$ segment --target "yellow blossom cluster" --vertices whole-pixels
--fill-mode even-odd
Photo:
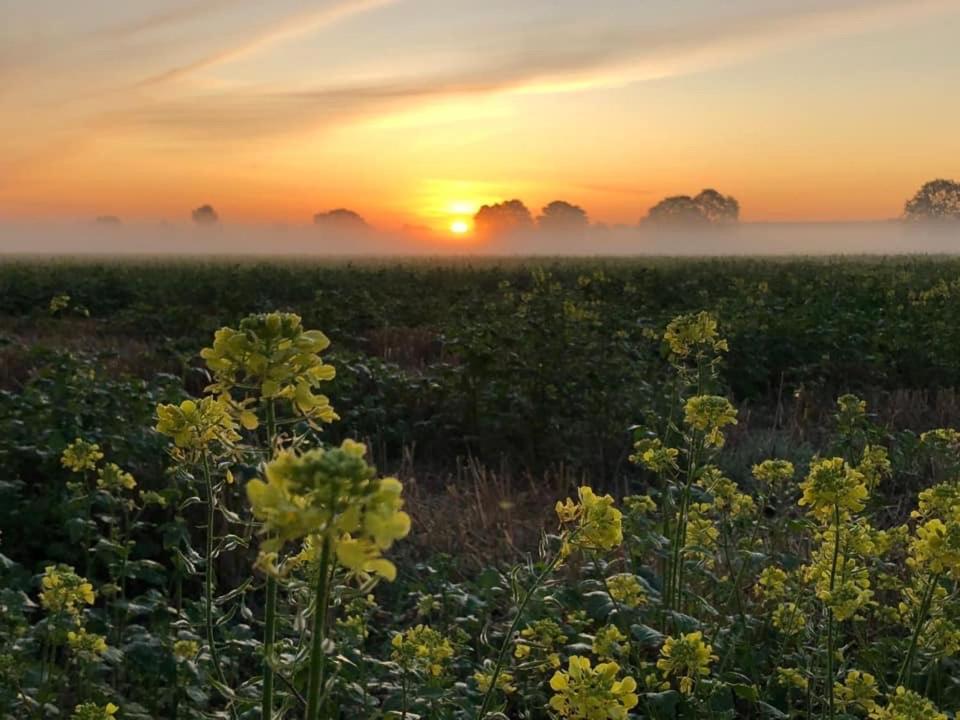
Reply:
[[[837,509],[842,513],[855,513],[862,510],[868,496],[864,475],[850,466],[841,458],[819,459],[812,463],[807,478],[799,485],[803,493],[799,505],[809,507],[809,512],[820,520],[830,520]]]
[[[64,565],[46,566],[41,582],[42,590],[40,594],[40,600],[43,607],[51,613],[65,613],[78,617],[84,605],[93,605],[95,601],[95,593],[91,584],[84,578],[76,574],[71,566]]]
[[[117,465],[111,462],[98,470],[97,486],[102,489],[114,492],[125,489],[130,490],[134,489],[137,485],[136,481],[132,474],[123,470]]]
[[[639,699],[635,692],[637,685],[632,677],[617,678],[621,668],[614,662],[601,663],[593,668],[588,658],[574,655],[570,657],[567,670],[558,670],[550,680],[550,686],[554,693],[549,702],[549,707],[561,717],[571,720],[625,720],[629,711],[638,704]]]
[[[302,454],[284,451],[265,467],[266,480],[254,479],[247,483],[247,493],[255,517],[263,522],[263,531],[269,537],[262,545],[263,553],[276,553],[285,542],[314,534],[330,543],[341,565],[356,573],[375,574],[390,580],[396,577],[396,567],[381,555],[396,540],[406,536],[410,528],[410,518],[402,509],[402,484],[395,478],[377,478],[375,471],[365,460],[366,446],[347,439],[339,448],[310,450]]]
[[[240,438],[236,424],[231,416],[229,405],[221,399],[207,396],[197,401],[187,399],[178,404],[160,404],[157,408],[157,431],[172,438],[177,449],[192,455],[208,449],[214,444],[219,445],[221,449],[230,449]]]
[[[704,641],[701,632],[697,631],[674,637],[668,637],[661,648],[657,666],[666,681],[676,677],[679,681],[679,688],[682,694],[690,694],[699,678],[709,675],[712,662],[718,659],[713,653],[713,647]]]
[[[91,657],[97,657],[107,652],[108,648],[105,637],[101,635],[93,633],[89,633],[85,628],[81,627],[76,631],[69,631],[67,634],[67,642],[71,650],[82,656]]]
[[[659,438],[638,440],[634,445],[634,451],[629,457],[630,461],[635,464],[642,465],[651,471],[657,473],[665,473],[676,469],[679,452],[676,448],[666,447]]]
[[[718,448],[724,445],[725,440],[722,430],[725,426],[737,424],[737,411],[726,397],[710,395],[697,395],[687,399],[684,408],[684,420],[687,426],[703,434],[704,444],[708,447]]]
[[[571,547],[589,551],[610,550],[620,545],[623,539],[622,524],[622,513],[614,507],[614,500],[610,495],[598,496],[588,485],[578,489],[578,503],[569,498],[564,502],[557,502],[555,509],[561,523],[565,525],[576,524],[575,528],[571,530],[568,540],[563,551],[568,552]]]
[[[95,469],[98,463],[104,456],[99,445],[95,443],[89,443],[78,437],[64,449],[61,458],[61,464],[66,468],[74,472],[80,473]]]
[[[919,694],[900,685],[893,693],[887,696],[885,706],[877,706],[871,711],[869,716],[871,720],[947,720],[947,715],[939,711],[932,702]]]
[[[85,703],[76,706],[70,720],[113,720],[120,707],[108,702],[105,706],[101,706],[94,703]]]
[[[664,340],[667,344],[674,360],[681,360],[690,356],[706,352],[716,353],[725,352],[729,349],[726,340],[719,337],[717,320],[714,316],[704,311],[697,314],[682,315],[675,318],[669,323],[664,334]]]
[[[631,608],[636,608],[646,604],[648,599],[646,590],[637,577],[630,573],[622,573],[606,578],[606,586],[611,597],[616,603]]]
[[[433,628],[423,625],[418,625],[392,637],[391,659],[407,671],[417,672],[435,680],[445,676],[455,652],[450,641]]]
[[[768,459],[752,467],[752,475],[759,482],[768,486],[772,486],[789,481],[793,478],[795,471],[794,466],[791,462],[780,459]]]

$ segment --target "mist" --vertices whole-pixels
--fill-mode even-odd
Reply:
[[[218,224],[211,226],[135,223],[0,222],[0,256],[170,256],[191,257],[214,256],[302,256],[337,257],[410,256],[567,256],[728,256],[952,254],[960,253],[960,223],[928,224],[896,221],[833,223],[741,223],[729,226],[686,229],[639,226],[593,226],[573,232],[534,230],[483,237],[462,238],[425,231],[340,231],[307,226],[257,226]]]

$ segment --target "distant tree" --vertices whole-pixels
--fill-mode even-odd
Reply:
[[[97,216],[94,222],[99,225],[106,225],[110,226],[121,225],[121,220],[116,216],[110,215]]]
[[[713,189],[705,189],[693,198],[694,203],[699,207],[708,221],[715,224],[737,222],[739,218],[739,203],[733,196],[725,196]]]
[[[951,180],[937,179],[926,183],[916,193],[905,205],[904,215],[907,220],[949,220],[953,221],[960,220],[960,183]]]
[[[212,206],[207,204],[199,207],[192,211],[192,220],[199,225],[210,225],[218,223],[219,218],[217,213]]]
[[[731,196],[725,196],[713,189],[705,189],[695,196],[681,195],[668,197],[662,200],[649,210],[645,221],[656,224],[684,226],[713,225],[736,223],[739,218],[739,202]]]
[[[482,206],[474,216],[474,226],[477,232],[490,235],[503,234],[532,228],[533,222],[531,214],[522,201],[514,199],[504,202]]]
[[[314,224],[330,230],[343,231],[350,231],[365,230],[369,228],[367,222],[357,213],[351,210],[343,208],[339,208],[328,211],[316,213],[313,218]]]
[[[587,228],[589,224],[587,213],[580,207],[564,201],[557,200],[551,202],[542,209],[542,213],[537,220],[538,225],[541,229],[555,231],[566,232],[583,230]]]

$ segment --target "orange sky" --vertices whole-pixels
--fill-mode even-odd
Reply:
[[[595,1],[331,0],[327,2],[192,0],[91,0],[81,4],[34,0],[8,8],[0,41],[0,217],[74,218],[114,213],[128,220],[165,218],[185,222],[192,207],[211,202],[227,222],[307,223],[315,212],[343,206],[356,210],[378,227],[426,226],[440,232],[481,204],[519,196],[534,211],[558,197],[585,206],[594,222],[635,223],[660,197],[713,187],[739,198],[745,220],[839,220],[892,218],[921,183],[938,176],[960,178],[960,92],[960,0],[759,0]]]

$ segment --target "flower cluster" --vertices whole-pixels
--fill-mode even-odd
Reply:
[[[701,632],[697,631],[681,635],[677,638],[668,636],[661,649],[657,665],[666,680],[675,677],[679,679],[679,690],[685,694],[690,694],[699,678],[709,675],[711,663],[718,658],[714,655],[712,646],[704,641]]]
[[[554,621],[550,619],[541,619],[528,624],[520,633],[520,639],[514,647],[514,656],[518,659],[524,660],[530,658],[531,653],[535,651],[537,659],[541,659],[552,667],[557,668],[561,665],[560,656],[555,650],[566,642],[566,636],[562,628]]]
[[[873,720],[947,720],[947,716],[939,711],[932,702],[917,693],[900,685],[893,694],[887,695],[887,703],[884,707],[877,706],[871,711],[869,717]]]
[[[606,578],[606,586],[611,597],[616,603],[631,608],[636,608],[646,604],[648,599],[646,590],[637,577],[630,573],[622,573]]]
[[[220,399],[208,396],[197,401],[185,400],[178,405],[170,404],[162,404],[157,407],[157,431],[172,438],[177,449],[193,457],[217,444],[220,449],[231,449],[240,438],[228,404]]]
[[[573,720],[623,720],[627,717],[628,711],[637,705],[639,699],[635,692],[637,685],[632,677],[617,678],[621,667],[615,662],[601,663],[593,668],[588,658],[574,655],[570,657],[567,671],[556,671],[550,681],[550,686],[554,693],[549,702],[550,708],[561,717]]]
[[[856,513],[863,509],[868,493],[864,475],[851,467],[841,458],[819,459],[812,464],[807,477],[800,485],[803,494],[799,502],[800,506],[808,506],[811,514],[822,520],[830,519],[837,508],[842,512]]]
[[[668,325],[664,334],[664,340],[668,346],[672,357],[676,360],[681,360],[692,355],[709,351],[713,353],[727,352],[728,348],[727,341],[719,337],[717,319],[709,313],[704,311],[694,315],[684,315],[674,318]]]
[[[907,562],[913,567],[923,567],[936,574],[947,573],[955,579],[960,579],[960,516],[944,521],[935,517],[917,526],[915,537],[910,540],[910,556]]]
[[[420,673],[430,678],[436,679],[444,676],[454,655],[454,650],[450,641],[433,628],[423,625],[419,625],[393,636],[391,659],[405,670]]]
[[[607,625],[597,631],[592,644],[592,652],[601,659],[612,659],[623,655],[629,652],[630,645],[625,635],[615,625]]]
[[[869,673],[856,670],[850,670],[845,677],[843,683],[834,683],[834,695],[841,710],[845,712],[849,710],[857,709],[866,712],[874,711],[877,707],[876,698],[879,694],[875,677]]]
[[[515,678],[511,673],[505,672],[500,672],[497,678],[496,687],[500,692],[508,695],[516,692],[517,688],[513,683]],[[492,678],[492,673],[477,670],[472,676],[477,685],[478,690],[482,693],[488,692],[491,686]]]
[[[132,474],[123,470],[114,463],[108,463],[98,471],[97,486],[102,489],[113,492],[119,491],[124,489],[129,490],[134,489],[137,485],[136,481]]]
[[[107,652],[108,648],[105,637],[101,635],[93,633],[89,633],[86,629],[81,627],[76,631],[69,631],[67,634],[67,641],[70,648],[79,655],[89,657],[96,657],[102,655]]]
[[[173,649],[174,656],[177,660],[186,661],[194,659],[199,654],[200,646],[196,640],[182,639],[174,642]]]
[[[66,565],[46,566],[44,575],[41,581],[42,590],[40,596],[42,606],[51,613],[66,613],[73,616],[78,616],[84,605],[93,605],[95,601],[95,593],[91,584],[84,578],[76,574],[72,567]]]
[[[588,485],[578,489],[578,503],[569,498],[564,502],[557,502],[555,508],[561,523],[566,524],[576,523],[576,527],[571,532],[565,547],[565,553],[571,547],[589,551],[610,550],[620,545],[623,539],[622,524],[622,513],[614,507],[614,500],[610,495],[598,496]]]
[[[664,446],[659,438],[638,440],[634,445],[634,452],[628,457],[632,463],[642,465],[651,471],[657,473],[664,473],[676,469],[679,452],[676,448]]]
[[[99,445],[95,443],[89,443],[78,437],[64,449],[61,458],[61,464],[66,468],[74,472],[79,473],[95,469],[98,463],[104,456]]]
[[[406,536],[410,528],[410,518],[402,509],[402,484],[395,478],[377,478],[375,471],[364,459],[366,448],[362,444],[347,440],[339,448],[311,450],[299,455],[289,451],[281,452],[265,469],[266,481],[254,479],[247,483],[247,492],[255,517],[263,522],[263,529],[269,538],[261,547],[267,554],[276,553],[285,542],[310,535],[318,536],[331,544],[340,563],[354,572],[376,574],[390,580],[395,579],[396,567],[381,555],[396,540]]]
[[[101,706],[94,703],[85,703],[76,706],[70,720],[112,720],[118,711],[118,706],[108,702],[105,706]]]
[[[795,471],[794,466],[791,462],[780,459],[768,459],[752,467],[752,475],[759,482],[768,486],[772,486],[789,481],[793,478]]]
[[[684,420],[689,427],[703,434],[706,447],[718,448],[723,446],[724,440],[722,429],[728,425],[737,425],[737,411],[726,397],[709,395],[695,395],[686,401],[684,409]]]
[[[321,331],[303,329],[301,318],[295,313],[275,313],[250,315],[241,321],[238,329],[224,327],[216,332],[212,346],[202,350],[201,354],[216,380],[207,390],[226,396],[236,389],[245,394],[255,390],[261,398],[288,400],[296,413],[311,419],[328,422],[338,419],[326,396],[314,394],[317,387],[335,376],[335,368],[324,363],[320,354],[331,342]],[[245,425],[256,427],[256,418],[246,415]],[[245,398],[238,407],[245,408],[249,398]]]

